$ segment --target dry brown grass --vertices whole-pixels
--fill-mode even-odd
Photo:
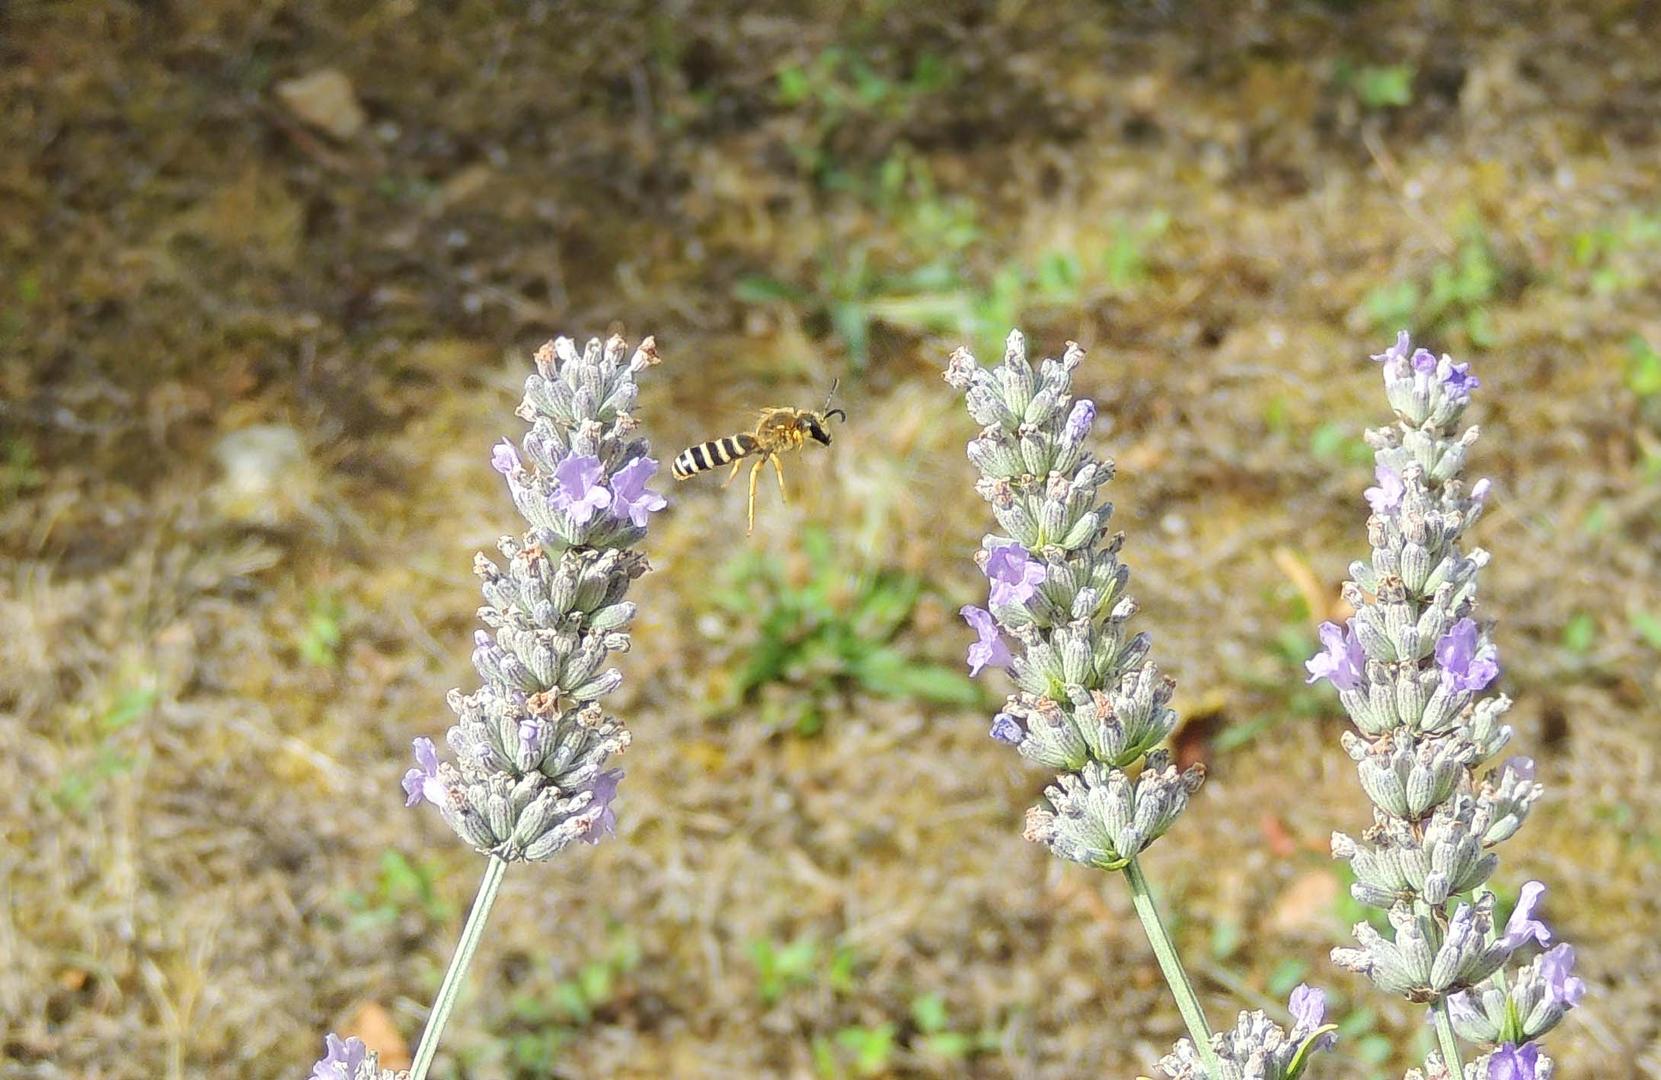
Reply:
[[[1480,371],[1478,469],[1499,491],[1478,538],[1496,557],[1485,580],[1522,750],[1538,757],[1550,793],[1505,861],[1505,880],[1548,879],[1551,919],[1580,948],[1589,1001],[1551,1042],[1566,1077],[1661,1076],[1657,649],[1633,620],[1661,615],[1657,401],[1640,402],[1623,375],[1633,336],[1661,346],[1660,250],[1652,235],[1579,263],[1576,238],[1661,210],[1660,102],[1641,4],[1546,12],[1510,5],[1306,5],[1271,16],[1224,6],[985,5],[964,16],[869,3],[850,15],[727,7],[499,16],[488,6],[25,3],[0,8],[0,725],[9,777],[0,794],[0,1078],[298,1077],[329,1030],[373,1003],[412,1039],[480,868],[433,819],[402,809],[397,784],[410,738],[444,725],[443,690],[470,682],[471,554],[517,523],[485,462],[532,347],[552,332],[654,331],[665,354],[639,410],[665,455],[768,404],[815,397],[846,361],[815,302],[739,305],[734,284],[757,273],[813,288],[824,261],[864,244],[888,271],[925,256],[882,207],[813,182],[791,152],[809,145],[860,177],[903,140],[929,163],[940,192],[973,200],[982,232],[956,267],[968,290],[1056,248],[1099,253],[1117,222],[1162,207],[1172,224],[1146,251],[1147,278],[1026,305],[1026,329],[1048,351],[1073,336],[1092,350],[1080,381],[1101,403],[1122,475],[1113,490],[1157,658],[1223,737],[1266,722],[1237,748],[1214,750],[1211,779],[1192,812],[1149,858],[1218,1019],[1257,1000],[1289,956],[1401,1046],[1414,1047],[1422,1018],[1332,970],[1323,956],[1343,935],[1325,836],[1363,823],[1332,701],[1312,717],[1276,635],[1305,632],[1294,566],[1331,588],[1360,549],[1364,474],[1340,441],[1381,418],[1365,299],[1380,284],[1427,279],[1478,220],[1503,277],[1484,303],[1494,338],[1476,349],[1457,325],[1437,335]],[[718,702],[759,631],[710,597],[711,582],[741,549],[741,492],[687,487],[656,532],[620,709],[636,730],[616,841],[511,873],[450,1040],[449,1076],[812,1076],[814,1039],[895,1023],[891,1075],[1124,1076],[1147,1070],[1180,1029],[1121,889],[1019,840],[1019,815],[1043,779],[984,736],[985,711],[920,707],[846,689],[821,736],[801,739]],[[868,372],[844,378],[850,424],[791,471],[800,503],[766,502],[753,544],[801,574],[801,526],[829,528],[850,573],[898,568],[927,586],[900,644],[919,658],[954,662],[964,638],[950,613],[977,587],[966,556],[985,522],[960,446],[969,433],[936,371],[953,338],[878,323]],[[775,73],[842,42],[893,78],[926,52],[949,60],[956,84],[838,129],[777,100]],[[348,73],[370,124],[338,143],[285,112],[273,84],[329,66]],[[765,1004],[749,949],[806,935],[853,958],[849,981],[822,973]],[[640,956],[581,1023],[547,1004],[621,933]],[[915,997],[942,994],[954,1028],[995,1034],[970,1061],[930,1057],[908,1019]],[[1416,65],[1411,105],[1367,110],[1334,82],[1338,63]],[[246,488],[233,488],[213,448],[255,424],[291,432]],[[420,867],[432,897],[403,894],[389,851]],[[1354,1038],[1324,1076],[1385,1075],[1359,1062]],[[572,1030],[548,1064],[525,1047],[558,1025]],[[1579,616],[1592,635],[1569,649],[1563,632]]]

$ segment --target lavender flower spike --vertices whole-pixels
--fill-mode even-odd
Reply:
[[[481,684],[471,694],[451,689],[446,700],[457,718],[444,737],[455,760],[440,760],[433,740],[419,736],[411,744],[416,762],[401,778],[407,806],[431,805],[457,835],[489,860],[408,1072],[385,1071],[361,1041],[329,1035],[309,1080],[425,1080],[509,863],[547,859],[577,841],[595,843],[615,829],[614,803],[623,772],[605,765],[631,743],[628,730],[600,704],[623,678],[606,660],[627,647],[635,606],[625,600],[630,584],[649,568],[636,547],[664,499],[644,486],[657,468],[629,410],[637,397],[636,376],[658,360],[650,337],[630,355],[622,339],[590,340],[580,354],[572,340],[562,337],[539,348],[517,414],[531,426],[518,445],[505,439],[492,448],[489,465],[503,476],[528,531],[497,541],[503,564],[479,553],[473,563],[485,598],[471,656]]]
[[[634,437],[635,377],[657,359],[649,338],[631,357],[620,339],[590,341],[583,351],[563,337],[539,350],[518,413],[532,425],[519,450],[505,440],[492,451],[492,466],[504,473],[529,529],[523,536],[499,541],[503,564],[480,555],[474,560],[486,603],[473,660],[483,685],[470,694],[452,690],[448,700],[458,719],[445,736],[456,760],[438,763],[430,740],[416,740],[417,765],[403,781],[411,802],[430,802],[462,838],[481,852],[512,861],[546,859],[576,840],[594,841],[610,830],[618,773],[606,773],[606,761],[626,748],[631,738],[621,721],[606,714],[598,702],[621,682],[618,672],[605,668],[609,655],[627,648],[634,607],[623,598],[647,562],[633,547],[643,537],[650,513],[663,507],[663,498],[645,487],[656,468],[645,443]]]
[[[1537,917],[1544,885],[1527,882],[1502,932],[1493,925],[1494,896],[1485,885],[1499,863],[1493,848],[1516,833],[1541,792],[1531,759],[1515,759],[1496,770],[1485,766],[1512,735],[1500,720],[1510,703],[1504,696],[1480,697],[1500,674],[1494,647],[1475,616],[1478,572],[1489,562],[1487,553],[1460,543],[1481,512],[1489,486],[1483,479],[1467,487],[1460,476],[1478,431],[1458,427],[1479,381],[1465,364],[1415,348],[1406,333],[1377,356],[1395,421],[1366,435],[1375,457],[1377,486],[1367,490],[1369,561],[1354,562],[1342,595],[1356,610],[1345,633],[1330,624],[1322,628],[1323,651],[1307,663],[1312,677],[1332,680],[1357,730],[1343,735],[1344,748],[1357,763],[1362,789],[1373,804],[1370,829],[1359,839],[1334,833],[1332,852],[1352,865],[1356,900],[1391,911],[1388,937],[1364,922],[1355,927],[1360,947],[1334,949],[1333,962],[1369,977],[1380,990],[1431,1006],[1440,1051],[1414,1077],[1472,1080],[1548,1076],[1551,1066],[1532,1042],[1578,1002],[1583,986],[1566,971],[1573,950],[1560,945],[1507,976],[1504,971],[1526,953],[1551,942],[1551,930]],[[1469,1067],[1461,1064],[1459,1038],[1488,1047]],[[1458,899],[1474,890],[1474,904]]]
[[[1190,1050],[1197,1068],[1222,1068],[1209,1026],[1160,918],[1136,857],[1171,827],[1203,780],[1203,767],[1179,771],[1156,746],[1175,726],[1171,683],[1146,662],[1149,638],[1126,627],[1138,606],[1124,591],[1130,573],[1118,558],[1120,539],[1107,530],[1112,506],[1098,500],[1099,489],[1113,476],[1112,462],[1093,456],[1085,446],[1095,417],[1095,403],[1073,396],[1071,379],[1084,354],[1076,344],[1033,370],[1020,332],[1011,332],[1002,364],[983,369],[966,349],[958,349],[947,362],[946,381],[965,396],[968,412],[982,430],[969,443],[968,456],[981,475],[975,489],[989,504],[998,529],[984,538],[976,561],[990,581],[989,610],[970,605],[960,612],[978,636],[968,655],[972,675],[990,666],[1008,666],[1016,689],[991,723],[990,736],[1058,774],[1041,804],[1029,809],[1024,835],[1061,858],[1124,874],[1136,908],[1191,1036]]]

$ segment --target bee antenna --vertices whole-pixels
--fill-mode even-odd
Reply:
[[[827,410],[823,415],[828,420],[830,417],[835,416],[846,422],[847,416],[844,410],[839,408]]]
[[[824,415],[829,416],[832,410],[829,409],[830,404],[834,397],[840,382],[839,376],[833,382],[825,402],[825,406]]]

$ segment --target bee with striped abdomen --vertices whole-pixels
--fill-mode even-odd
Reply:
[[[723,486],[735,478],[745,458],[756,457],[749,474],[748,533],[753,533],[755,493],[760,470],[770,460],[776,471],[781,498],[788,500],[779,458],[782,453],[799,449],[810,439],[826,447],[833,441],[826,426],[833,415],[846,422],[846,412],[828,407],[838,385],[834,382],[823,409],[818,412],[787,407],[762,409],[759,423],[753,433],[739,433],[688,447],[673,460],[672,473],[677,480],[683,480],[702,472],[730,464],[734,466]]]

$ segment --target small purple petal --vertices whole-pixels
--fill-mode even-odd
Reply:
[[[1395,344],[1382,353],[1372,355],[1370,359],[1380,362],[1387,362],[1402,359],[1408,356],[1411,349],[1411,342],[1409,332],[1401,329],[1398,334]]]
[[[415,757],[419,767],[408,769],[402,780],[402,786],[407,795],[406,806],[411,808],[424,800],[438,804],[443,790],[437,779],[438,765],[435,748],[431,738],[419,737],[412,742]]]
[[[614,833],[616,818],[612,807],[619,785],[625,774],[622,770],[609,770],[598,775],[589,788],[594,797],[586,810],[597,806],[601,807],[601,812],[580,839],[587,844],[597,844],[603,836]]]
[[[1435,648],[1435,657],[1441,669],[1444,683],[1453,689],[1467,691],[1481,691],[1497,677],[1499,670],[1491,645],[1483,646],[1476,623],[1468,617],[1460,620],[1437,641]]]
[[[1324,990],[1301,983],[1292,993],[1289,1002],[1289,1010],[1295,1022],[1291,1035],[1296,1041],[1306,1038],[1325,1023],[1326,1004]],[[1317,1038],[1312,1048],[1316,1051],[1330,1051],[1337,1043],[1336,1033],[1328,1032]]]
[[[1323,990],[1301,983],[1291,994],[1289,1002],[1289,1010],[1295,1021],[1297,1029],[1309,1031],[1322,1026],[1325,1014],[1325,995]]]
[[[965,605],[959,613],[977,633],[978,639],[968,650],[967,659],[970,676],[977,676],[985,667],[1008,667],[1013,658],[1002,638],[990,611],[972,605]]]
[[[1023,604],[1034,595],[1037,585],[1043,582],[1048,574],[1045,564],[1032,558],[1026,548],[1018,543],[1008,543],[992,548],[989,554],[985,571],[991,582],[990,602],[997,606]]]
[[[1356,690],[1363,684],[1366,657],[1353,628],[1353,622],[1342,627],[1330,622],[1323,622],[1318,631],[1324,649],[1305,663],[1310,677],[1305,681],[1311,684],[1321,678],[1328,678],[1339,691]]]
[[[1540,1052],[1536,1045],[1530,1043],[1520,1046],[1505,1043],[1489,1058],[1488,1080],[1538,1080],[1537,1074]]]
[[[561,462],[555,469],[556,488],[553,498],[554,508],[568,513],[575,524],[582,525],[591,520],[595,513],[608,507],[612,500],[612,493],[603,485],[604,469],[598,458],[591,455],[572,455]]]
[[[1460,991],[1446,998],[1450,1017],[1458,1023],[1473,1024],[1481,1023],[1486,1019],[1484,1014],[1469,991]],[[1434,1019],[1433,1013],[1427,1019]]]
[[[1087,435],[1093,423],[1096,411],[1093,401],[1086,399],[1079,399],[1075,403],[1067,419],[1064,431],[1064,438],[1071,443],[1081,442]]]
[[[1532,758],[1525,756],[1517,756],[1507,760],[1502,770],[1503,774],[1508,774],[1522,781],[1533,781],[1536,774],[1536,765]]]
[[[993,739],[1002,743],[1013,746],[1019,745],[1025,735],[1025,729],[1015,717],[1007,713],[999,712],[993,719],[990,730],[990,734]]]
[[[1562,1004],[1571,1007],[1578,1006],[1584,994],[1585,982],[1572,974],[1575,962],[1575,953],[1573,947],[1565,943],[1549,949],[1541,958],[1541,970],[1546,979],[1547,999],[1555,1004]]]
[[[1487,477],[1477,480],[1470,490],[1469,497],[1471,501],[1480,504],[1484,503],[1491,490],[1491,482]]]
[[[611,513],[618,519],[629,519],[636,527],[646,527],[650,513],[661,510],[668,504],[662,494],[647,489],[646,484],[658,470],[658,462],[648,457],[641,457],[633,460],[612,478],[611,491],[613,498]]]
[[[1444,390],[1456,401],[1464,402],[1469,400],[1471,391],[1480,387],[1481,383],[1477,377],[1469,374],[1469,363],[1453,363],[1449,361],[1449,372],[1443,381]]]
[[[1386,466],[1379,465],[1374,469],[1377,486],[1365,489],[1364,496],[1375,514],[1385,514],[1399,509],[1405,492],[1405,486],[1401,477],[1393,470]]]
[[[531,755],[537,754],[541,749],[546,728],[545,722],[533,717],[522,719],[519,725],[517,734],[522,748]]]
[[[314,1064],[309,1080],[351,1080],[359,1067],[366,1060],[368,1049],[362,1040],[355,1037],[343,1040],[331,1032],[325,1039],[326,1055]]]
[[[493,448],[491,459],[492,468],[505,476],[511,475],[521,470],[522,466],[516,449],[511,441],[504,439]]]
[[[1532,938],[1543,946],[1550,944],[1552,934],[1548,926],[1537,918],[1536,914],[1546,890],[1544,884],[1538,881],[1529,881],[1520,888],[1518,900],[1506,924],[1499,943],[1503,948],[1515,950]]]
[[[1411,367],[1417,372],[1429,374],[1435,372],[1437,365],[1437,357],[1427,349],[1419,348],[1411,356]]]

